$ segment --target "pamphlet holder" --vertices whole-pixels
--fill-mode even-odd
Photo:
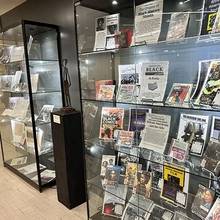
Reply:
[[[85,202],[86,200],[85,186],[84,165],[84,150],[82,138],[82,126],[81,113],[76,110],[69,113],[59,111],[51,113],[52,133],[53,142],[54,148],[54,155],[56,176],[57,192],[58,197],[58,201],[68,208],[71,209]]]

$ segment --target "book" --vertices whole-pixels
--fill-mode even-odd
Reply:
[[[99,134],[99,138],[104,139],[113,139],[117,137],[114,137],[114,131],[117,130],[122,130],[123,128],[124,110],[124,108],[105,107],[103,107],[102,110],[101,115],[100,130]]]
[[[116,141],[116,145],[120,146],[129,147],[131,148],[133,144],[133,140],[134,132],[132,131],[127,131],[121,130],[119,131],[118,132],[118,133]]]
[[[179,105],[183,104],[184,101],[189,89],[189,86],[185,84],[181,85],[180,83],[178,84],[175,83],[173,84],[168,96],[167,95],[166,103],[172,105]]]
[[[152,174],[153,173],[142,170],[138,170],[140,171],[137,171],[137,175],[135,181],[133,189],[133,193],[138,194],[144,197],[145,198],[149,198],[150,196],[152,181]]]
[[[2,75],[0,78],[0,88],[4,90],[11,90],[11,89],[13,86],[13,81],[15,76],[13,75]]]
[[[33,154],[35,153],[34,146],[34,139],[33,128],[29,126],[25,126],[25,137],[26,141],[27,149],[28,152]]]
[[[106,186],[106,190],[105,191],[103,204],[102,209],[102,214],[109,216],[120,218],[122,217],[124,208],[125,208],[125,202],[127,191],[127,186],[125,185],[121,185],[121,184],[116,188],[110,186]]]
[[[201,184],[199,184],[198,187],[198,189],[191,207],[192,214],[193,213],[202,219],[205,219],[209,211],[210,210],[213,203],[215,194],[214,190],[210,189],[206,187]]]
[[[117,97],[116,98],[118,102],[132,102],[133,100],[134,93],[135,89],[135,85],[133,85],[121,84],[119,87],[117,94]]]
[[[51,170],[47,169],[43,171],[40,173],[41,181],[41,183],[44,184],[50,182],[54,180],[56,176],[55,170]],[[38,182],[38,177],[37,175],[33,177],[30,179],[36,182]]]
[[[36,93],[38,89],[38,85],[39,73],[34,73],[36,74],[31,74],[30,78],[31,80],[31,87],[32,93]]]
[[[180,116],[179,127],[177,137],[178,140],[189,143],[190,145],[189,153],[193,155],[196,155],[201,156],[203,153],[204,148],[206,140],[209,116],[205,115],[194,115],[181,113]]]
[[[145,219],[148,220],[161,220],[159,219],[166,220],[172,220],[174,216],[174,212],[171,211],[162,207],[163,206],[160,206],[154,203],[153,205],[152,205],[147,218]]]
[[[113,101],[114,95],[115,85],[100,85],[98,95],[97,100],[109,101]]]
[[[216,116],[213,116],[212,118],[212,122],[211,129],[210,138],[213,138],[220,141],[220,117]]]
[[[202,168],[210,172],[214,175],[218,177],[220,174],[220,142],[217,140],[211,137],[209,141],[201,163]]]
[[[217,197],[213,205],[205,219],[206,220],[218,220],[220,217],[220,198],[218,197]]]
[[[148,163],[147,164],[147,171],[152,173],[152,188],[156,190],[161,190],[162,188],[163,170],[163,166],[164,162],[168,163],[172,163],[173,162],[173,158],[169,156],[155,152],[153,152],[151,151]]]
[[[128,220],[132,219],[145,220],[147,217],[149,213],[149,211],[153,204],[153,201],[149,199],[146,199],[135,194],[132,194],[132,195],[127,204],[125,208],[123,213],[122,220]]]
[[[163,153],[166,146],[169,133],[171,117],[170,115],[159,114],[153,113],[146,113],[146,119],[145,126],[142,137],[139,147],[144,148],[146,148],[150,150],[155,151],[159,153]]]
[[[172,140],[168,151],[168,155],[177,160],[181,162],[185,162],[186,158],[186,157],[188,154],[189,149],[190,145],[189,143],[185,142],[172,138]]]
[[[32,174],[30,173],[37,172],[37,165],[36,163],[32,163],[17,169],[19,172],[25,175]],[[46,168],[47,167],[41,164],[39,164],[40,171],[41,170],[42,170]]]
[[[181,40],[185,38],[187,28],[189,17],[189,13],[185,12],[176,12],[171,14],[170,23],[168,29],[167,38],[166,36],[166,41],[174,41]]]
[[[140,89],[139,100],[143,102],[152,101],[150,102],[155,101],[162,102],[163,100],[166,88],[168,75],[169,65],[169,61],[159,61],[155,62],[143,62],[142,65],[142,69],[140,79],[141,77]]]
[[[100,85],[114,85],[114,80],[97,80],[96,82],[95,80],[95,85],[96,95],[96,99],[98,99],[99,92],[100,88]]]
[[[126,172],[125,178],[124,180],[124,184],[128,185],[128,186],[133,188],[134,186],[135,181],[137,177],[137,171],[140,170],[141,170],[142,166],[141,164],[131,163],[127,163]]]
[[[146,113],[151,113],[151,109],[149,108],[130,108],[129,111],[129,123],[128,130],[130,131],[134,131],[134,139],[141,139],[141,132],[144,130],[145,126],[146,117]]]
[[[212,33],[219,33],[220,31],[220,8],[219,6],[215,19],[214,24],[212,28]]]
[[[27,161],[27,156],[23,157],[14,158],[12,159],[10,165],[13,166],[25,164]]]
[[[50,120],[50,115],[54,108],[54,105],[44,105],[40,111],[37,118],[36,119],[37,122],[49,122]]]
[[[190,218],[184,213],[176,212],[176,210],[174,216],[173,220],[193,220]]]
[[[131,45],[132,37],[132,30],[126,29],[128,30],[120,30],[120,31],[115,33],[115,48],[120,48],[129,47]]]
[[[5,46],[1,48],[0,53],[0,64],[7,64],[9,62],[12,50],[14,46]]]
[[[115,161],[116,157],[115,155],[102,155],[101,168],[100,174],[101,176],[105,176],[106,175],[106,171],[107,165],[115,165]]]
[[[11,125],[13,138],[13,142],[18,143],[19,143],[23,135],[25,127],[25,124],[17,121],[15,120],[11,120]]]
[[[114,165],[112,165],[108,164],[106,168],[106,172],[103,184],[106,185],[111,186],[118,187],[120,176],[120,170],[121,170],[120,166]]]
[[[189,170],[186,168],[167,163],[165,161],[163,169],[163,173],[162,188],[160,196],[165,199],[173,203],[186,208],[188,195],[189,173]]]
[[[29,100],[27,99],[17,99],[15,104],[14,107],[12,114],[12,117],[17,118],[23,119],[27,116],[26,115],[29,105]]]

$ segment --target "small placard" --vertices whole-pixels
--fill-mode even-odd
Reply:
[[[53,115],[53,119],[54,123],[56,123],[60,124],[60,116],[56,115]]]

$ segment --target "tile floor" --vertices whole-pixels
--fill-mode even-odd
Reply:
[[[86,204],[85,203],[71,210],[68,209],[57,200],[57,194],[56,189],[51,188],[45,189],[41,193],[21,179],[9,170],[3,166],[1,155],[0,158],[0,220],[87,220]]]

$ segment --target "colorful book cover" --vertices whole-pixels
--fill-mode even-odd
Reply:
[[[133,131],[127,131],[121,130],[119,131],[118,132],[118,133],[116,141],[116,145],[120,146],[129,147],[131,148],[133,143],[133,139],[134,133]]]
[[[220,219],[220,198],[218,197],[215,201],[206,218],[204,219],[207,220],[216,220]]]
[[[137,139],[141,139],[141,132],[144,130],[146,118],[146,113],[151,113],[151,109],[149,108],[130,108],[129,111],[129,131],[134,131],[134,138]]]
[[[120,102],[132,102],[133,100],[134,93],[135,89],[135,85],[133,85],[121,84],[119,87],[119,89],[117,95],[117,101]]]
[[[115,155],[102,155],[101,168],[100,174],[101,176],[105,176],[106,175],[106,171],[107,165],[115,165],[115,161],[116,157]]]
[[[114,95],[115,85],[100,85],[98,95],[97,100],[109,101],[113,101]]]
[[[95,81],[96,96],[96,99],[98,99],[99,89],[100,91],[100,85],[114,85],[114,80],[99,80]]]
[[[118,187],[120,177],[120,173],[121,167],[116,165],[107,165],[106,170],[106,172],[103,184],[106,185],[111,186]]]
[[[99,138],[104,139],[114,139],[114,131],[117,130],[123,130],[124,109],[124,108],[105,107],[102,108],[101,116],[100,129]]]
[[[121,30],[115,34],[115,48],[120,48],[129,47],[131,45],[132,37],[132,30],[126,29],[128,30]]]

